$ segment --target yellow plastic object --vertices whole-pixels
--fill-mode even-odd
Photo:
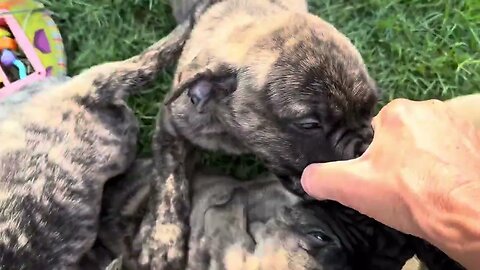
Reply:
[[[0,28],[0,38],[7,37],[11,37],[11,33],[7,30],[2,28]]]
[[[34,0],[0,0],[0,8],[3,3],[3,8],[8,9],[18,22],[29,39],[30,43],[34,45],[36,54],[38,55],[42,64],[47,69],[47,76],[56,75],[62,76],[67,74],[66,65],[66,56],[61,35],[48,10],[46,10],[44,5]],[[40,43],[46,46],[41,47],[37,45]]]
[[[14,51],[15,51],[18,49],[18,45],[14,39],[9,37],[3,36],[5,37],[0,37],[0,51],[4,49],[8,49]]]

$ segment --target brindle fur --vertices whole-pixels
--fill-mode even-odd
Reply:
[[[139,262],[142,267],[148,269],[183,269],[186,262],[187,239],[189,231],[188,218],[190,211],[190,192],[189,171],[189,166],[194,164],[189,143],[166,132],[160,131],[165,129],[159,124],[154,140],[154,172],[155,180],[152,184],[153,188],[149,200],[149,210],[143,219],[141,229],[134,243],[134,250],[139,253]]]
[[[462,269],[436,251],[428,250],[420,252],[419,245],[429,248],[424,242],[416,243],[411,237],[389,228],[355,211],[334,202],[305,201],[287,191],[273,175],[262,176],[247,182],[207,171],[197,172],[192,176],[193,188],[192,209],[189,219],[191,230],[187,246],[188,266],[184,269],[224,269],[228,270],[295,269],[386,269],[418,270],[426,268],[415,258],[405,265],[406,260],[411,258],[415,251],[424,258],[428,258],[427,264],[433,269]],[[139,269],[132,244],[132,240],[141,228],[140,224],[147,211],[148,195],[155,177],[152,160],[141,159],[136,161],[127,173],[107,182],[103,200],[100,227],[97,241],[94,247],[82,261],[81,269],[102,270],[116,258],[123,258],[124,269]],[[323,240],[317,241],[311,232],[319,232]],[[169,238],[171,234],[158,235]]]
[[[306,202],[286,190],[273,175],[262,176],[246,182],[210,172],[196,172],[192,178],[192,211],[189,218],[191,229],[188,245],[188,266],[184,269],[237,269],[241,270],[258,269],[388,269],[401,269],[406,260],[412,256],[413,252],[406,236],[334,202]],[[146,212],[148,190],[154,180],[153,162],[146,159],[137,161],[127,174],[111,181],[106,184],[98,241],[86,260],[98,259],[89,265],[101,266],[97,268],[90,267],[87,269],[103,269],[113,258],[124,257],[125,269],[138,269],[131,245],[132,238],[139,230],[142,217]],[[312,232],[317,232],[316,236],[324,239],[316,239]],[[170,235],[162,235],[158,237],[170,237]]]
[[[192,22],[188,21],[179,26],[168,36],[138,55],[123,61],[112,62],[95,66],[70,79],[60,82],[52,79],[33,86],[36,90],[26,90],[33,93],[28,101],[24,100],[16,107],[5,108],[6,116],[0,120],[0,210],[0,264],[2,269],[75,269],[80,257],[91,248],[95,240],[103,186],[107,180],[123,172],[135,157],[138,125],[133,113],[127,106],[124,99],[127,95],[154,79],[158,71],[177,57],[190,33]]]
[[[289,190],[305,196],[299,181],[302,170],[310,163],[352,158],[362,153],[372,138],[370,122],[377,97],[377,89],[374,82],[370,77],[359,53],[350,41],[330,24],[320,18],[308,13],[306,1],[288,0],[225,0],[211,6],[198,20],[179,60],[172,88],[157,124],[159,130],[154,141],[154,154],[160,153],[165,136],[181,137],[195,146],[210,150],[220,150],[232,154],[253,153],[263,160]],[[163,189],[153,190],[150,213],[144,221],[142,236],[141,261],[143,265],[156,269],[166,268],[182,269],[186,261],[182,252],[173,246],[186,248],[181,236],[188,234],[189,198],[188,178],[181,176],[173,182],[168,173],[154,181],[158,188],[170,184],[172,193],[167,196]],[[201,113],[190,101],[189,90],[202,83],[213,85],[214,96]],[[292,123],[296,119],[309,116],[317,118],[321,127],[311,132],[296,129]],[[175,228],[178,235],[178,244],[171,238],[166,244],[153,240],[158,231]],[[154,161],[160,168],[159,158],[156,154]]]

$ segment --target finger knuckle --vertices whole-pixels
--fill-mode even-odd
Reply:
[[[395,113],[393,114],[404,113],[405,111],[409,111],[407,109],[415,105],[418,102],[402,98],[400,98],[398,99],[392,100],[388,106],[389,106],[389,108],[388,112]]]
[[[400,100],[394,100],[388,104],[382,109],[378,115],[377,119],[374,120],[374,126],[377,128],[386,125],[388,126],[394,124],[399,124],[403,122],[407,115],[409,110],[408,107],[408,101]]]

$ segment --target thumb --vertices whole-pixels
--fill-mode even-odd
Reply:
[[[313,164],[308,166],[304,171],[301,180],[302,186],[306,193],[315,198],[321,200],[325,199],[337,201],[346,206],[360,210],[367,200],[375,195],[374,173],[368,161],[357,159],[355,160],[350,160],[319,164]]]

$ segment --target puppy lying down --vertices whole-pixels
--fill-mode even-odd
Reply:
[[[273,175],[262,176],[247,182],[239,181],[227,176],[205,172],[198,172],[192,179],[193,185],[192,211],[189,220],[191,227],[188,245],[188,269],[226,269],[230,270],[269,269],[401,269],[406,260],[414,255],[403,235],[361,215],[352,215],[353,211],[333,202],[313,202],[305,201],[286,190]],[[94,248],[84,259],[81,264],[81,269],[105,269],[114,259],[123,257],[123,269],[138,269],[132,250],[132,241],[139,230],[141,221],[146,209],[148,192],[153,176],[153,162],[148,159],[138,159],[126,174],[110,181],[106,184],[98,238]],[[157,237],[168,238],[168,234]]]

